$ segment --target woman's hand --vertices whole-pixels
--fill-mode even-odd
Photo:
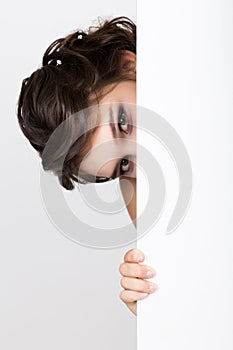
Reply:
[[[157,289],[157,285],[152,282],[146,280],[153,277],[154,277],[156,273],[155,270],[148,266],[139,264],[141,262],[145,260],[144,254],[140,250],[136,249],[132,249],[127,252],[124,257],[124,262],[120,265],[119,270],[122,276],[123,276],[120,282],[121,286],[125,289],[120,293],[120,298],[135,315],[137,315],[137,300],[141,300],[147,297],[151,293],[152,293]]]

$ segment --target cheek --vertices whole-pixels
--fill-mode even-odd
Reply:
[[[133,162],[133,169],[130,175],[130,177],[135,178],[136,178],[136,162]]]

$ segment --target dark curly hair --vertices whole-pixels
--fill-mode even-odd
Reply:
[[[43,170],[51,170],[58,176],[60,184],[68,190],[74,189],[74,181],[84,183],[93,181],[85,179],[81,180],[77,175],[81,161],[85,155],[91,148],[90,137],[95,132],[96,128],[94,128],[83,135],[71,146],[64,160],[62,171],[56,172],[54,163],[42,156],[46,144],[52,134],[61,123],[72,115],[90,106],[90,96],[94,96],[98,102],[106,88],[124,80],[133,80],[132,76],[120,68],[121,51],[126,50],[136,53],[136,25],[127,17],[122,16],[109,20],[105,20],[97,26],[91,26],[86,31],[78,30],[64,38],[58,39],[51,44],[43,55],[42,66],[29,77],[23,80],[18,102],[17,117],[21,130],[42,159]],[[95,182],[100,182],[101,178],[95,178]],[[59,152],[56,152],[56,158],[60,157]]]

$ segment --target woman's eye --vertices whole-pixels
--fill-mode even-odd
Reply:
[[[128,134],[128,119],[126,114],[123,108],[121,106],[119,113],[118,120],[118,124],[119,130],[124,132],[124,133]]]
[[[123,175],[124,173],[129,171],[130,169],[130,160],[126,158],[124,158],[121,160],[120,169],[120,174]]]

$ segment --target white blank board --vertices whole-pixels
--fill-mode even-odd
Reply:
[[[148,137],[145,145],[157,157],[156,151],[163,167],[167,186],[167,200],[163,214],[155,227],[138,241],[138,246],[146,255],[146,263],[154,267],[158,275],[152,280],[158,284],[158,291],[144,300],[138,303],[138,350],[150,349],[165,350],[171,349],[184,350],[232,350],[233,344],[233,151],[233,3],[229,1],[185,1],[157,0],[146,7],[138,1],[138,104],[151,109],[163,117],[173,126],[184,142],[192,164],[193,178],[193,192],[190,207],[181,225],[170,236],[164,233],[174,207],[179,189],[177,175],[174,164],[167,154],[160,151],[160,146],[156,147],[156,142]],[[138,205],[141,211],[145,205],[145,187],[138,185]],[[145,135],[139,131],[138,136],[138,143],[145,143]]]

